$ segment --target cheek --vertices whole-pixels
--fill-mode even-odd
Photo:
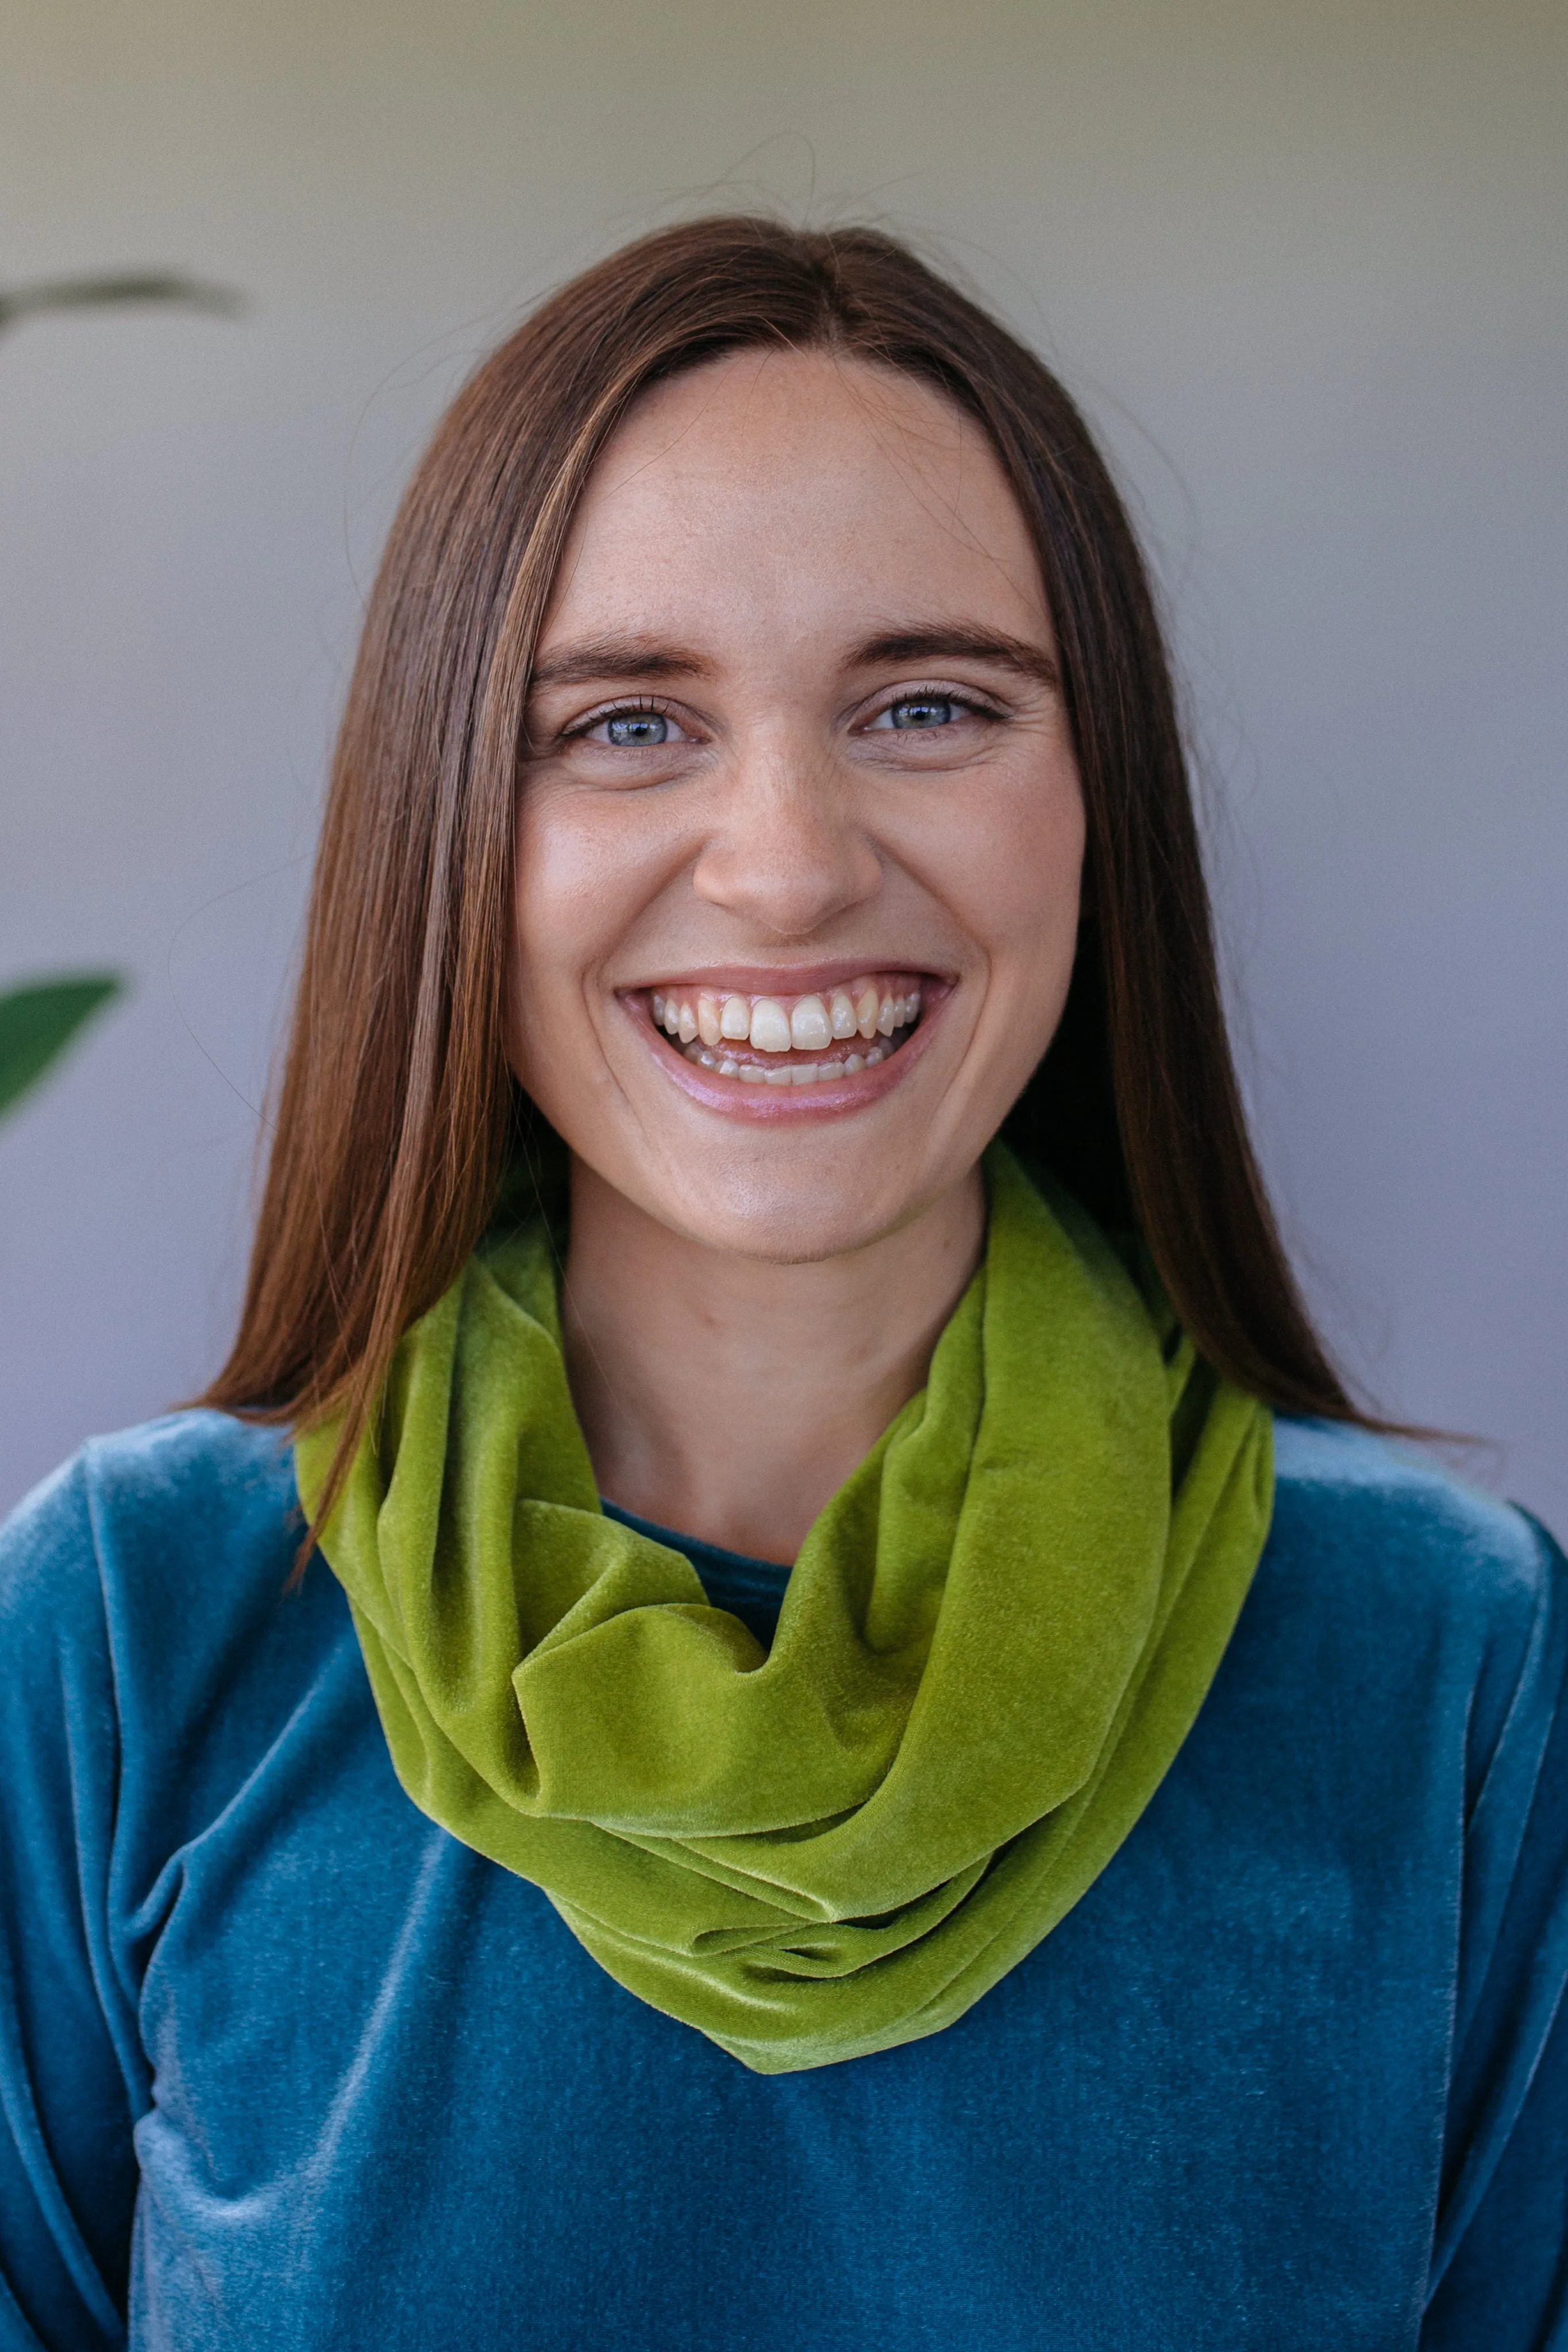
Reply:
[[[507,1053],[513,1072],[564,1134],[594,1114],[607,1081],[604,1023],[612,989],[626,980],[626,955],[643,933],[648,916],[687,853],[675,827],[645,798],[553,789],[547,781],[522,786],[516,826],[512,925],[507,997]]]
[[[511,996],[516,1012],[525,1014],[547,1005],[559,1019],[566,999],[582,996],[582,982],[626,933],[638,867],[614,825],[603,823],[603,812],[568,795],[524,791],[520,801],[515,840],[514,927]]]
[[[1075,771],[1062,764],[1046,777],[1024,775],[988,794],[985,818],[949,840],[946,855],[933,870],[950,906],[984,953],[988,966],[988,996],[993,1010],[1021,1026],[1020,1047],[1042,1053],[1061,1009],[1077,943],[1085,834],[1083,809]]]
[[[1036,983],[1053,992],[1060,978],[1062,987],[1076,948],[1081,906],[1085,830],[1081,800],[1075,780],[1071,793],[1054,799],[1049,813],[1023,824],[990,878],[999,948],[1033,973]],[[1052,1025],[1061,1004],[1054,993],[1049,1016]]]
[[[581,826],[573,824],[564,810],[524,799],[519,808],[515,841],[512,927],[507,989],[508,1057],[517,1077],[544,1107],[550,1107],[557,1089],[551,1066],[573,1052],[573,1011],[583,1006],[583,975],[604,951],[604,861]]]

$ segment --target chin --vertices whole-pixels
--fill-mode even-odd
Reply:
[[[676,1197],[660,1202],[644,1196],[644,1204],[664,1223],[707,1247],[766,1264],[800,1265],[821,1263],[866,1248],[920,1215],[945,1188],[908,1182],[879,1186],[853,1164],[820,1171],[759,1171],[754,1164],[735,1171],[727,1182],[723,1171],[709,1167],[700,1191],[685,1185]]]

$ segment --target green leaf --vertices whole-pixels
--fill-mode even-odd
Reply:
[[[117,974],[98,974],[34,983],[0,995],[0,1112],[4,1112],[37,1081],[90,1016],[121,991],[122,982]]]

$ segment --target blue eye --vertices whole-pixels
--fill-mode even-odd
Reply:
[[[616,713],[601,723],[605,730],[605,740],[612,746],[627,748],[645,748],[664,745],[670,738],[670,723],[663,714],[651,711]]]
[[[945,726],[952,722],[957,705],[949,698],[923,696],[904,699],[891,706],[887,716],[894,730],[925,730]]]

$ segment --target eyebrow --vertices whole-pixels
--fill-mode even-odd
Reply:
[[[960,621],[936,621],[925,628],[892,628],[863,638],[843,666],[846,670],[872,670],[888,662],[983,661],[1046,687],[1061,687],[1061,671],[1044,647],[995,628],[970,628]],[[653,679],[660,677],[710,677],[713,664],[679,645],[660,645],[652,637],[590,637],[581,645],[572,645],[549,661],[540,661],[528,680],[531,695],[556,687],[587,687],[603,678]]]
[[[606,637],[584,642],[534,667],[529,681],[531,690],[591,683],[602,679],[651,679],[706,675],[712,667],[693,652],[639,637]]]
[[[881,632],[856,646],[842,667],[848,671],[890,664],[925,664],[951,657],[978,660],[1054,688],[1061,684],[1058,665],[1044,648],[1003,633],[959,624],[937,624]],[[712,665],[693,651],[644,638],[607,636],[584,642],[534,667],[529,683],[531,692],[613,679],[648,681],[712,675]]]
[[[1061,684],[1057,661],[1042,647],[1000,632],[958,625],[935,625],[882,633],[862,643],[847,666],[853,668],[894,663],[922,664],[949,658],[977,659],[1054,688]]]

